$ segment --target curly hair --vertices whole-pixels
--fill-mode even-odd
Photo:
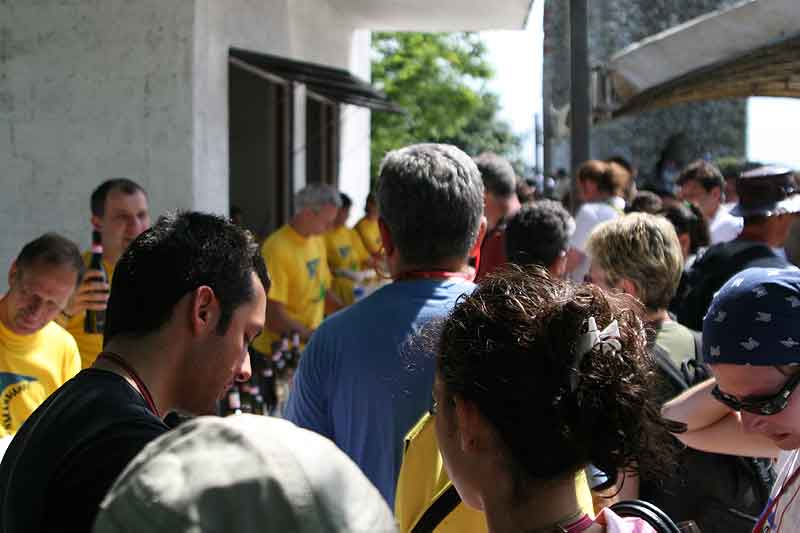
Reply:
[[[575,224],[572,218],[560,203],[550,200],[541,200],[523,206],[520,210],[508,223],[506,229],[506,254],[509,262],[516,264],[538,264],[545,267],[551,266],[568,247],[570,235],[574,232]]]
[[[674,443],[669,431],[682,431],[681,425],[663,419],[652,392],[657,383],[654,363],[647,351],[640,304],[625,294],[607,294],[592,284],[577,285],[552,278],[544,269],[534,266],[525,268],[512,266],[486,277],[472,294],[462,298],[447,318],[438,326],[437,371],[448,395],[456,394],[475,403],[507,448],[517,495],[524,492],[527,481],[558,478],[573,473],[591,463],[606,472],[639,470],[643,475],[664,475],[673,463]],[[588,317],[594,317],[600,329],[617,319],[619,325],[621,350],[603,351],[597,347],[581,358],[576,370],[576,345],[581,334],[586,333]],[[577,373],[577,387],[570,387],[572,373]]]

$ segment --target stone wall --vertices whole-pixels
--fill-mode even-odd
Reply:
[[[592,132],[592,157],[600,159],[622,154],[640,167],[640,175],[646,178],[654,174],[656,164],[669,139],[680,135],[677,150],[679,159],[686,161],[706,155],[713,157],[745,156],[746,101],[742,99],[686,104],[648,112],[596,125]],[[590,0],[589,5],[589,40],[590,66],[605,64],[612,54],[641,39],[719,8],[733,4],[734,0]],[[544,109],[562,109],[570,100],[569,1],[550,0],[545,3],[545,44],[543,85]],[[570,168],[569,136],[551,141],[550,169]],[[554,132],[556,127],[548,127],[547,131]]]

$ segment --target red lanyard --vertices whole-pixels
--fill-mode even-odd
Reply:
[[[117,354],[112,352],[105,351],[98,355],[98,360],[104,358],[114,363],[125,371],[136,384],[148,407],[156,417],[161,418],[151,394],[149,390],[133,367],[129,364]]]
[[[762,514],[759,520],[753,530],[754,533],[763,531],[764,526],[768,520],[770,515],[777,504],[784,491],[794,483],[800,475],[800,468],[799,466],[783,484],[780,490],[772,500]]]
[[[574,522],[561,527],[562,530],[566,533],[578,533],[583,531],[587,529],[593,525],[594,521],[588,514],[584,514],[584,515]]]
[[[433,279],[438,280],[458,278],[468,281],[471,281],[469,274],[462,272],[458,272],[443,270],[431,270],[429,271],[411,271],[402,273],[395,278],[396,281],[419,279]]]

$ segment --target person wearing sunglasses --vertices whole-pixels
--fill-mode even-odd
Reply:
[[[688,431],[675,435],[686,445],[705,451],[777,459],[777,476],[768,503],[754,531],[777,532],[800,531],[800,430],[800,394],[794,394],[800,379],[800,332],[796,326],[800,317],[800,269],[790,267],[785,269],[753,268],[742,271],[727,282],[716,295],[703,322],[703,354],[713,373],[713,378],[690,389],[665,405],[663,411],[664,417],[686,424]]]

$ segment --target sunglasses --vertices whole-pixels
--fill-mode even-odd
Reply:
[[[719,401],[734,411],[744,411],[758,415],[767,416],[777,414],[786,408],[790,400],[794,390],[800,382],[800,374],[794,374],[777,393],[773,395],[757,396],[751,396],[744,399],[740,399],[724,392],[716,384],[712,390],[712,396]]]

